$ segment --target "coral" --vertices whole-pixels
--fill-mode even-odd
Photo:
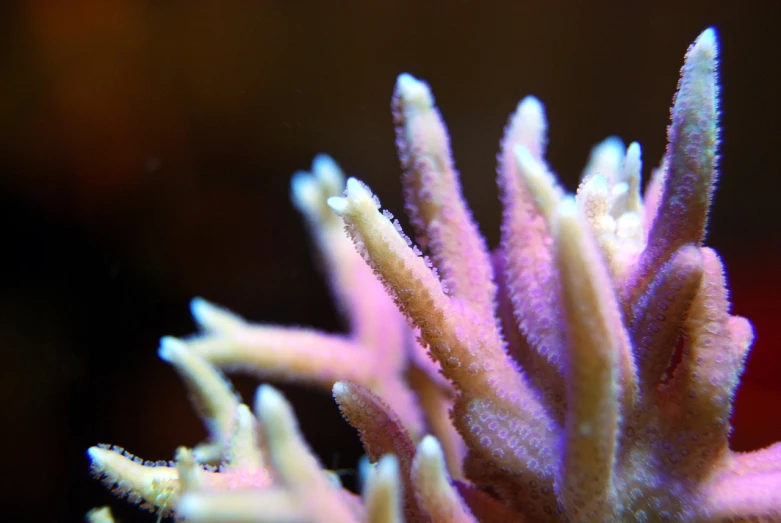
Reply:
[[[703,245],[709,205],[716,179],[718,132],[717,41],[710,28],[688,49],[673,107],[666,157],[641,198],[641,146],[608,139],[594,149],[575,197],[564,193],[545,162],[546,124],[542,104],[531,96],[521,101],[507,128],[499,156],[498,181],[504,211],[500,247],[490,253],[463,198],[443,122],[427,85],[405,73],[398,78],[393,103],[405,198],[418,249],[363,182],[345,178],[332,159],[317,157],[310,172],[293,176],[292,199],[306,219],[341,310],[349,324],[348,336],[250,323],[201,299],[193,300],[192,310],[202,332],[187,339],[164,338],[159,354],[181,373],[210,432],[210,440],[192,450],[180,447],[172,464],[148,465],[116,448],[94,447],[88,450],[95,472],[133,501],[192,521],[454,521],[781,521],[781,443],[752,453],[733,453],[728,446],[732,400],[754,332],[746,319],[730,315],[723,265],[715,252]],[[300,435],[289,403],[270,385],[260,386],[252,413],[218,369],[251,371],[263,378],[295,380],[330,388],[345,418],[359,433],[370,462],[361,498],[342,488],[337,477],[319,464]]]

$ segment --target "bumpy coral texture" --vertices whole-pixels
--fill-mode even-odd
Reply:
[[[293,176],[292,199],[306,219],[339,306],[350,327],[347,335],[252,323],[198,298],[191,307],[202,332],[184,340],[164,338],[159,354],[182,374],[211,438],[194,449],[178,448],[173,463],[153,465],[106,445],[89,449],[94,471],[121,494],[152,509],[190,521],[439,522],[538,521],[781,521],[781,443],[752,453],[734,453],[728,447],[732,401],[754,332],[746,319],[730,315],[723,265],[717,254],[703,245],[708,209],[716,180],[717,118],[717,41],[710,28],[688,49],[673,107],[666,155],[641,198],[641,147],[611,138],[594,148],[575,197],[560,188],[545,161],[546,123],[542,105],[532,96],[521,101],[507,126],[499,157],[498,178],[503,214],[500,246],[491,254],[464,201],[444,125],[427,85],[407,74],[399,76],[392,103],[407,211],[415,231],[415,246],[364,183],[344,177],[332,159],[317,157],[311,171]],[[358,430],[368,458],[361,498],[341,487],[337,476],[324,469],[302,439],[289,403],[270,385],[260,386],[252,412],[217,368],[252,372],[263,378],[293,380],[330,388],[346,420]],[[112,521],[109,510],[90,512],[91,521]]]

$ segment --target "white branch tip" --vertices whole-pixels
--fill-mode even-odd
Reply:
[[[280,392],[270,385],[264,384],[257,389],[255,400],[255,411],[258,417],[265,421],[269,419],[277,420],[290,418],[292,414],[286,401]]]
[[[607,178],[612,184],[620,174],[623,162],[625,157],[626,149],[622,140],[615,136],[610,136],[592,148],[587,165],[583,172],[582,177],[584,180],[596,174],[601,174]]]
[[[701,33],[692,45],[687,54],[687,61],[692,60],[700,61],[701,60],[707,61],[715,59],[718,54],[718,47],[716,31],[712,26]]]
[[[304,171],[298,171],[291,177],[291,199],[296,208],[303,213],[310,213],[317,209],[319,203],[320,193],[317,181],[311,173]]]
[[[346,197],[331,197],[327,199],[327,204],[337,215],[342,216],[346,214],[349,207],[348,202]]]
[[[429,463],[439,469],[444,469],[444,455],[441,445],[435,437],[431,435],[426,435],[421,441],[418,447],[418,455],[420,460]]]
[[[429,110],[433,105],[433,96],[429,87],[425,82],[419,80],[407,73],[403,73],[397,77],[396,87],[396,91],[403,102],[405,106],[421,111]]]
[[[344,184],[344,173],[337,163],[329,155],[323,154],[319,154],[313,159],[312,166],[312,173],[323,188],[330,194],[337,194],[343,190]]]
[[[366,210],[377,210],[380,206],[379,200],[374,196],[369,188],[362,182],[352,177],[347,180],[345,192],[343,197],[331,197],[326,201],[330,208],[340,216],[348,215],[362,207]]]
[[[159,357],[164,361],[168,363],[178,363],[185,354],[187,350],[186,344],[177,338],[170,336],[166,336],[160,339],[160,345],[158,352]]]
[[[546,125],[546,121],[543,104],[539,99],[534,96],[530,95],[523,98],[518,104],[516,111],[516,116],[523,125],[530,128],[537,127],[543,127]]]
[[[350,392],[350,387],[346,382],[342,381],[338,381],[334,383],[332,390],[333,397],[342,397],[348,395]]]
[[[200,328],[206,331],[221,332],[226,332],[233,331],[242,327],[245,325],[245,321],[239,316],[222,307],[217,306],[202,298],[197,297],[192,299],[190,305],[191,313]]]
[[[516,144],[521,144],[528,148],[533,156],[538,160],[542,161],[545,151],[547,136],[547,122],[543,105],[535,96],[526,96],[519,103],[511,119],[510,127],[512,134],[512,142]]]

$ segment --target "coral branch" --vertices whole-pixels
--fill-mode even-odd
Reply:
[[[325,473],[300,433],[291,407],[279,392],[267,385],[262,385],[258,390],[255,403],[256,413],[264,428],[268,448],[276,479],[293,491],[308,517],[318,521],[348,522],[354,520],[354,515],[342,498],[342,494],[329,475]]]
[[[352,339],[366,349],[371,351],[388,365],[402,365],[403,352],[396,349],[403,345],[407,329],[404,319],[375,276],[356,250],[345,232],[342,221],[326,204],[328,198],[341,195],[345,187],[344,175],[338,165],[327,155],[319,155],[313,160],[311,173],[302,171],[295,174],[291,181],[292,201],[304,216],[327,275],[331,290],[338,307],[348,324]]]
[[[717,48],[715,33],[711,28],[701,34],[687,53],[672,111],[672,121],[668,134],[668,146],[665,164],[667,170],[664,180],[664,190],[648,238],[648,245],[641,257],[628,286],[626,299],[630,302],[634,301],[644,289],[651,275],[681,246],[687,243],[700,244],[704,236],[709,206],[716,179],[716,151],[718,139],[717,116],[717,100],[718,92],[716,72]]]
[[[458,174],[453,167],[447,131],[427,85],[407,74],[398,77],[392,105],[396,127],[397,145],[404,174],[402,178],[408,214],[416,229],[419,242],[431,251],[433,259],[449,295],[459,299],[475,309],[487,321],[494,321],[493,299],[495,293],[488,252],[484,239],[480,233],[463,198]]]
[[[490,379],[503,374],[508,381],[513,370],[505,353],[495,324],[486,325],[469,310],[450,300],[442,290],[439,280],[423,258],[416,253],[389,219],[379,212],[379,203],[366,186],[357,180],[349,179],[344,198],[329,198],[329,205],[343,218],[356,245],[395,298],[399,306],[419,328],[432,353],[439,361],[446,376],[464,389],[485,391]]]
[[[191,398],[199,414],[204,420],[214,445],[202,445],[197,454],[200,462],[220,462],[222,453],[229,441],[235,420],[236,412],[240,402],[230,383],[217,369],[195,354],[183,342],[171,337],[164,337],[161,341],[159,352],[160,358],[172,364],[189,388]]]
[[[413,483],[417,493],[419,503],[431,518],[432,523],[477,523],[471,513],[450,482],[446,471],[442,449],[437,440],[431,436],[425,436],[418,447],[416,456],[413,462],[411,474]]]
[[[599,274],[599,265],[591,262],[597,255],[581,220],[574,200],[565,198],[552,222],[558,263],[561,272],[562,296],[569,330],[567,339],[569,367],[568,371],[566,440],[560,476],[561,496],[577,518],[588,520],[600,520],[607,517],[613,503],[613,471],[618,424],[624,397],[624,410],[632,404],[634,368],[621,365],[621,359],[628,350],[628,343],[618,316],[617,304],[605,274]]]
[[[403,510],[406,520],[411,523],[415,521],[425,521],[424,513],[418,505],[410,478],[410,472],[415,454],[415,445],[396,415],[387,404],[364,387],[346,382],[337,382],[333,388],[333,394],[345,419],[358,430],[366,452],[371,462],[377,463],[382,455],[393,454],[399,459],[396,466],[400,471],[401,480],[404,487],[404,506]]]
[[[382,457],[368,478],[366,492],[366,500],[368,521],[379,523],[402,523],[404,519],[400,508],[401,488],[399,477],[400,473],[397,459],[392,455],[387,455]]]
[[[528,97],[520,102],[506,129],[499,157],[498,182],[504,210],[501,233],[502,251],[506,259],[505,277],[508,291],[518,325],[533,349],[543,355],[561,373],[564,366],[563,343],[562,337],[564,330],[559,313],[558,292],[558,275],[554,268],[552,244],[546,221],[525,182],[525,175],[521,174],[516,152],[519,146],[525,148],[533,159],[542,163],[547,137],[547,125],[542,104],[535,97]]]
[[[344,336],[327,334],[309,329],[293,328],[248,324],[238,316],[200,299],[193,308],[198,311],[196,319],[208,329],[205,334],[184,340],[191,351],[215,365],[230,370],[240,369],[260,376],[287,379],[303,379],[330,387],[333,382],[345,376],[357,382],[370,383],[376,374],[377,361],[372,354]],[[227,315],[232,316],[233,325],[230,329],[223,328],[216,330],[210,327]]]
[[[677,422],[677,428],[687,430],[692,438],[698,436],[697,449],[698,456],[716,455],[726,450],[733,394],[743,369],[743,356],[752,339],[750,332],[738,331],[739,338],[733,340],[730,326],[726,285],[722,263],[712,249],[704,248],[702,252],[704,272],[700,286],[690,308],[684,327],[689,339],[682,361],[674,373],[670,387],[681,407],[680,418]]]
[[[670,364],[692,300],[699,286],[703,271],[702,257],[698,248],[692,245],[685,245],[679,249],[655,276],[652,282],[640,298],[634,308],[629,328],[634,344],[634,352],[637,364],[641,400],[646,408],[658,403],[658,389]]]

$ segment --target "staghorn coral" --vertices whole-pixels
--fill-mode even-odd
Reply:
[[[499,185],[504,212],[501,246],[490,254],[462,197],[446,131],[427,85],[406,74],[398,78],[393,104],[406,201],[419,250],[361,181],[344,178],[330,158],[317,157],[311,173],[297,173],[292,184],[293,200],[306,218],[351,333],[345,336],[249,323],[198,298],[191,307],[202,332],[186,340],[164,339],[159,354],[181,373],[210,432],[210,440],[192,450],[180,448],[172,465],[144,465],[119,449],[95,446],[88,451],[95,471],[122,493],[154,509],[194,521],[482,521],[781,521],[781,443],[752,453],[738,454],[728,449],[730,405],[753,335],[749,321],[730,315],[723,267],[717,254],[703,245],[709,203],[716,179],[717,117],[716,36],[710,28],[688,50],[673,108],[666,156],[641,199],[641,147],[609,139],[595,148],[575,197],[561,190],[545,162],[546,123],[541,104],[531,96],[520,103],[507,128],[499,158]],[[338,479],[320,466],[300,435],[290,406],[272,386],[260,386],[252,413],[216,367],[331,387],[344,416],[359,432],[370,462],[361,499],[340,487]]]

